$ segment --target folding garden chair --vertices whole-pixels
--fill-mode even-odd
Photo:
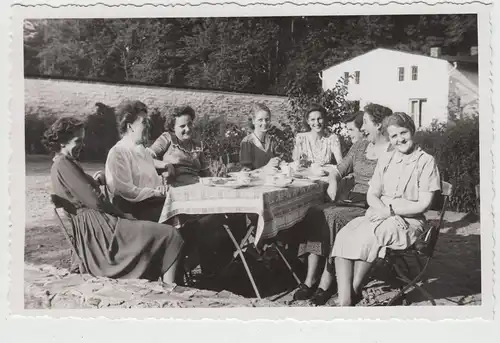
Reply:
[[[412,289],[416,289],[436,307],[434,297],[421,286],[427,281],[424,277],[428,266],[433,256],[438,237],[442,226],[447,204],[452,192],[452,185],[443,181],[441,193],[443,197],[443,203],[437,223],[430,223],[428,228],[414,244],[405,250],[396,250],[388,249],[385,259],[385,263],[392,268],[391,273],[397,280],[403,283],[398,293],[387,302],[387,306],[393,305],[395,301],[401,298],[405,299],[406,294]],[[410,270],[409,262],[413,259],[416,263],[416,272]]]
[[[51,194],[51,200],[54,206],[54,210],[55,216],[64,235],[71,248],[72,254],[77,261],[79,269],[79,273],[83,274],[87,272],[87,270],[83,263],[83,261],[80,256],[77,248],[75,244],[75,232],[73,220],[72,215],[76,213],[76,210],[72,204],[66,200],[54,194]],[[58,211],[58,210],[63,209],[69,219],[71,228],[65,225]]]

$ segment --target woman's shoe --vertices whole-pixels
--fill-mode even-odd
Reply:
[[[306,300],[310,298],[313,294],[314,292],[314,288],[301,283],[298,288],[298,290],[294,293],[293,298],[294,301],[302,300]]]
[[[315,305],[316,306],[322,306],[326,304],[331,297],[332,293],[328,290],[324,290],[321,288],[317,288],[317,289],[311,298],[311,303]]]

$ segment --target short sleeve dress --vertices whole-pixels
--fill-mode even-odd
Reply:
[[[183,244],[183,240],[177,230],[171,226],[147,221],[132,220],[124,219],[114,206],[103,197],[97,184],[90,176],[86,174],[78,162],[72,158],[64,155],[56,155],[51,170],[51,181],[54,194],[67,203],[68,214],[75,228],[75,242],[76,248],[82,260],[83,268],[92,275],[114,278],[142,278],[152,280],[156,280],[168,270],[180,254]]]
[[[201,145],[197,142],[193,140],[184,145],[191,147],[189,148],[183,147],[176,135],[169,132],[165,132],[156,139],[156,141],[147,149],[155,159],[163,160],[165,162],[173,165],[175,169],[175,178],[168,181],[173,187],[193,184],[199,182],[199,178],[210,175],[209,167],[206,161]]]
[[[364,216],[353,219],[338,233],[332,252],[332,257],[342,257],[348,259],[372,262],[378,257],[384,258],[387,248],[398,250],[405,249],[412,245],[423,231],[426,223],[424,214],[420,213],[410,217],[392,216],[382,221],[372,222]],[[418,146],[410,155],[404,155],[398,151],[390,152],[380,159],[375,169],[373,177],[370,183],[370,189],[380,195],[380,199],[388,206],[394,199],[401,198],[410,201],[418,201],[420,192],[434,192],[441,189],[440,175],[434,157],[425,152]]]

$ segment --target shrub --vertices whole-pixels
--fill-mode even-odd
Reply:
[[[439,167],[442,179],[452,184],[454,188],[453,194],[450,199],[450,209],[462,212],[476,211],[476,201],[475,186],[480,182],[479,139],[479,117],[473,117],[460,120],[456,120],[445,126],[436,124],[432,125],[429,129],[423,131],[417,132],[416,139],[425,151],[431,154],[435,157]]]
[[[120,139],[117,127],[117,120],[114,108],[108,106],[102,103],[96,103],[96,112],[86,116],[86,133],[84,139],[84,148],[82,152],[81,159],[85,161],[105,161],[109,151],[116,143]]]
[[[221,116],[214,118],[210,118],[206,116],[198,121],[195,126],[195,132],[202,144],[202,147],[206,158],[211,161],[218,161],[226,165],[232,163],[237,163],[239,160],[239,154],[240,144],[243,138],[247,135],[247,131],[235,124],[227,121],[225,116]]]
[[[42,142],[43,134],[56,120],[59,117],[48,109],[41,107],[36,108],[30,107],[25,107],[25,154],[47,154],[48,152]]]

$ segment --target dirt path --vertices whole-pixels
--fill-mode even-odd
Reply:
[[[429,267],[429,284],[425,287],[436,299],[437,303],[443,305],[479,305],[481,301],[480,225],[477,220],[463,214],[449,212],[446,217],[445,227],[438,241],[434,258]],[[59,268],[67,268],[69,264],[69,247],[55,221],[53,211],[49,197],[51,189],[49,174],[50,170],[50,159],[45,156],[28,156],[26,166],[26,201],[27,206],[26,215],[25,262],[30,265],[49,265]],[[285,288],[293,286],[293,282],[281,265],[272,271],[273,276],[269,275],[269,271],[255,265],[256,275],[260,288],[264,289],[265,293],[272,298]],[[251,296],[252,292],[244,273],[240,270],[233,275],[230,283],[235,284],[229,290],[242,295]],[[84,169],[90,173],[103,169],[103,165],[95,163],[83,163]],[[416,292],[412,292],[409,297],[414,305],[429,304]],[[254,301],[250,302],[241,300],[241,306],[259,306],[259,302]],[[291,298],[291,294],[286,294],[278,303],[284,306]],[[374,291],[383,292],[383,286],[373,286]],[[269,301],[265,301],[261,306],[269,306]],[[436,217],[437,213],[429,213],[430,217]],[[281,283],[276,283],[275,280],[285,280]]]

